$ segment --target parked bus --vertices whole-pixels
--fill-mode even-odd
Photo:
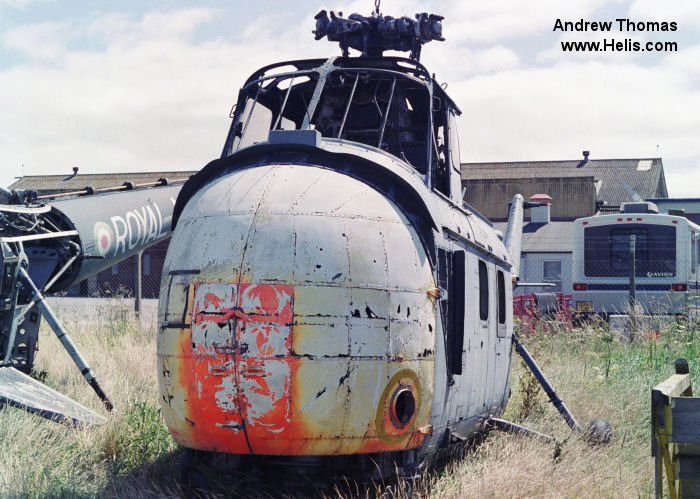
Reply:
[[[641,309],[644,314],[699,316],[698,287],[700,279],[700,227],[681,216],[660,214],[653,203],[624,203],[619,213],[580,218],[574,221],[573,280],[572,304],[577,315],[597,314],[606,317],[612,314],[626,314],[630,309],[630,280],[632,269],[631,236],[635,236],[634,248],[636,309]]]

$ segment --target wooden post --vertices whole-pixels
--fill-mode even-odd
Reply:
[[[675,364],[675,374],[653,388],[651,397],[652,415],[652,454],[655,459],[655,497],[662,498],[664,489],[663,482],[665,477],[669,499],[675,499],[682,497],[700,497],[700,398],[693,398],[688,363],[686,359],[676,359]]]

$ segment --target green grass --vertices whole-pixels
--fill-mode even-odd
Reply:
[[[594,448],[572,433],[515,356],[513,364],[512,395],[504,417],[558,438],[557,446],[522,437],[493,432],[464,457],[434,470],[413,486],[414,497],[549,497],[649,496],[653,494],[653,464],[650,454],[650,388],[674,373],[673,361],[680,356],[690,360],[693,386],[700,387],[700,347],[697,330],[677,324],[659,336],[642,333],[629,345],[603,327],[594,325],[581,330],[549,325],[548,331],[521,338],[582,427],[599,415],[611,421],[614,433],[612,445]],[[179,452],[163,422],[158,401],[154,333],[122,318],[93,322],[69,322],[65,325],[117,408],[103,427],[79,430],[50,422],[11,407],[0,408],[0,497],[176,497],[186,495],[179,483],[176,462]],[[367,487],[331,483],[319,488],[295,476],[281,477],[270,484],[269,477],[254,474],[222,473],[207,469],[215,496],[267,496],[315,493],[330,496],[374,496],[384,492],[381,485]],[[47,384],[103,414],[104,409],[48,329],[42,332],[36,368],[43,373]],[[391,492],[399,498],[410,495],[405,483]]]
[[[513,393],[504,417],[557,438],[558,446],[539,443],[528,438],[491,432],[483,444],[471,450],[466,459],[452,463],[438,474],[427,478],[420,489],[423,496],[468,497],[482,496],[507,497],[555,496],[560,497],[650,497],[654,492],[653,463],[650,453],[650,389],[674,373],[674,361],[681,356],[690,361],[693,387],[700,387],[700,348],[697,341],[698,331],[681,325],[676,325],[659,335],[641,333],[632,344],[625,343],[605,328],[592,326],[582,330],[559,328],[549,333],[540,332],[521,339],[543,369],[547,377],[583,428],[595,417],[604,417],[612,424],[613,440],[609,446],[593,447],[571,432],[541,389],[535,388],[523,365],[514,358]]]

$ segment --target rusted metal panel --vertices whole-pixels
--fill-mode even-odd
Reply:
[[[176,440],[184,446],[235,453],[314,455],[375,452],[419,447],[428,432],[417,430],[429,424],[433,392],[435,306],[426,292],[435,286],[430,265],[417,235],[393,203],[367,185],[330,170],[289,165],[277,165],[232,173],[196,194],[183,212],[173,244],[207,237],[203,230],[217,230],[216,244],[204,245],[195,252],[178,249],[168,253],[165,272],[196,267],[201,273],[189,275],[190,328],[162,328],[159,340],[160,379],[166,421]],[[393,247],[385,245],[384,236],[390,237]],[[289,186],[294,186],[295,196],[289,195]],[[351,212],[342,211],[352,204]]]

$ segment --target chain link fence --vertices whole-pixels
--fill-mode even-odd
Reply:
[[[606,318],[612,315],[628,314],[630,310],[630,261],[625,259],[575,262],[570,252],[554,253],[524,253],[521,259],[521,284],[548,284],[532,286],[517,286],[513,292],[515,317],[532,317],[536,315],[565,320],[597,314]],[[660,315],[684,315],[695,318],[700,317],[700,266],[697,258],[677,261],[649,262],[640,258],[640,264],[636,266],[634,295],[637,314]],[[103,299],[91,302],[96,305],[107,299],[119,299],[117,309],[133,311],[138,291],[137,256],[133,256],[71,288],[49,295],[54,298],[86,298]],[[141,256],[141,286],[142,310],[157,307],[149,301],[156,302],[159,296],[161,275],[168,241],[147,249]]]
[[[141,299],[157,299],[159,295],[161,277],[167,244],[159,243],[140,254],[132,256],[105,270],[71,287],[48,295],[53,297],[92,298],[135,298],[138,293],[138,258],[141,258]]]
[[[700,267],[695,259],[656,261],[643,261],[635,267],[634,284],[631,283],[631,259],[573,261],[571,253],[528,254],[524,252],[521,263],[521,285],[514,289],[514,310],[516,317],[524,318],[536,316],[556,317],[590,318],[595,315],[606,319],[615,315],[627,315],[632,311],[637,315],[672,316],[685,316],[694,320],[700,319]]]

